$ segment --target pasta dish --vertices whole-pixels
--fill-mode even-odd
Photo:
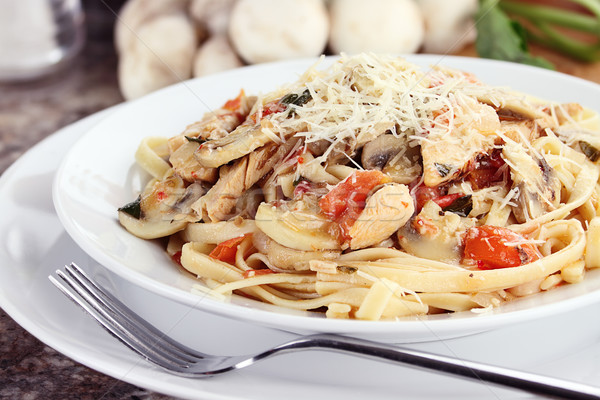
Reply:
[[[471,310],[480,313],[514,299],[583,280],[587,270],[600,266],[600,166],[600,121],[596,112],[575,103],[554,103],[504,88],[487,85],[470,73],[437,66],[424,70],[398,57],[365,54],[342,57],[330,67],[321,70],[317,62],[295,81],[266,94],[248,95],[243,91],[173,137],[145,137],[135,155],[137,163],[153,177],[136,200],[118,209],[119,222],[131,233],[143,239],[163,238],[168,256],[199,279],[198,290],[225,299],[234,293],[278,306],[324,313],[327,317],[385,321],[407,316]]]

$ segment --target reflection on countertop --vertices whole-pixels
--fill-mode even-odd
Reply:
[[[87,40],[83,51],[56,73],[38,80],[22,83],[0,83],[0,173],[4,172],[16,159],[34,145],[59,129],[89,115],[123,101],[117,85],[117,57],[113,48],[112,27],[116,12],[122,1],[98,1],[84,2],[87,22]],[[4,311],[0,310],[0,398],[23,399],[168,399],[169,397],[147,391],[92,370],[66,357],[39,341],[14,322]]]

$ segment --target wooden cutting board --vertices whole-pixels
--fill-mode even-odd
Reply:
[[[531,53],[535,55],[544,57],[555,65],[558,71],[572,75],[598,83],[600,83],[600,62],[592,63],[585,63],[579,62],[538,46],[532,45],[530,48]],[[458,52],[457,55],[477,57],[477,54],[473,44]]]

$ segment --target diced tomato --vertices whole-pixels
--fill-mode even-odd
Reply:
[[[159,191],[156,193],[156,197],[158,201],[162,201],[166,199],[167,198],[167,194],[163,191]]]
[[[452,193],[454,194],[449,194],[432,199],[435,203],[443,209],[451,205],[459,198],[464,196],[464,194],[462,193]]]
[[[263,268],[265,269],[254,269],[248,270],[243,273],[243,277],[244,279],[248,278],[253,277],[274,273],[275,272],[267,268]]]
[[[171,255],[172,262],[173,261],[179,265],[181,265],[181,260],[182,252],[180,251],[178,251]]]
[[[301,180],[296,186],[294,190],[294,198],[296,198],[300,197],[311,190],[313,185],[310,181],[306,180]]]
[[[337,219],[347,208],[360,206],[364,208],[364,203],[370,191],[377,186],[392,181],[389,177],[383,173],[377,170],[367,170],[365,171],[357,171],[343,181],[339,183],[326,195],[320,199],[319,205],[324,214],[329,218],[333,220]]]
[[[279,100],[275,100],[264,105],[262,109],[262,118],[263,118],[271,114],[277,113],[285,111],[287,107],[285,104],[281,104]],[[258,114],[254,113],[249,117],[254,123],[258,122]]]
[[[237,97],[233,99],[228,100],[223,106],[223,108],[232,111],[236,111],[240,108],[241,104],[241,100],[244,96],[245,94],[243,89],[242,89]]]
[[[486,188],[505,180],[509,181],[508,171],[501,170],[505,163],[501,156],[501,151],[498,149],[489,154],[479,158],[476,162],[472,171],[471,170],[466,178],[475,190]]]
[[[419,212],[427,202],[427,201],[431,200],[433,201],[442,208],[448,207],[458,199],[465,195],[462,193],[444,194],[446,190],[440,186],[436,187],[428,187],[424,185],[420,185],[420,186],[413,190],[415,196],[417,213]]]
[[[428,187],[422,184],[415,189],[413,191],[415,197],[416,209],[417,212],[421,212],[420,211],[427,201],[443,196],[443,190],[439,187]]]
[[[542,257],[534,244],[530,243],[522,236],[506,228],[487,225],[482,226],[470,228],[466,233],[464,237],[464,260],[474,261],[479,269],[486,270],[520,266],[534,261]]]
[[[240,245],[247,235],[237,237],[230,239],[218,244],[216,248],[209,254],[209,257],[231,264],[234,264],[238,246]]]
[[[367,170],[365,171],[357,171],[344,180],[336,185],[332,190],[320,199],[319,206],[328,219],[338,222],[345,236],[364,208],[366,199],[370,191],[377,186],[392,181],[387,175],[377,170]]]

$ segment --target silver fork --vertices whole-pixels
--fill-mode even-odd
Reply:
[[[352,338],[334,335],[319,334],[302,337],[277,346],[261,353],[247,356],[218,356],[202,353],[176,342],[143,319],[86,275],[75,263],[55,272],[60,281],[50,274],[49,280],[68,297],[80,306],[116,338],[150,362],[170,373],[189,378],[209,377],[250,366],[258,361],[275,355],[310,349],[319,349],[352,354],[367,358],[393,363],[406,364],[420,368],[472,379],[476,381],[514,388],[554,398],[579,399],[600,399],[600,388],[570,381],[480,363]]]

